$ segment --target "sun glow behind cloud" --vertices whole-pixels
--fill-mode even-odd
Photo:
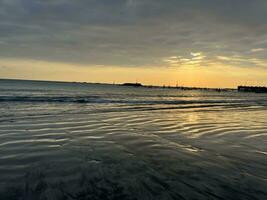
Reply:
[[[172,66],[178,66],[195,65],[199,65],[203,62],[206,57],[202,52],[195,52],[197,53],[192,52],[191,51],[190,56],[185,57],[181,56],[171,56],[167,58],[164,58],[163,61]]]

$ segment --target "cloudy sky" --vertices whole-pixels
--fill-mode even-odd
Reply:
[[[143,83],[157,85],[162,84],[195,86],[222,87],[234,87],[239,84],[250,84],[267,85],[267,0],[262,0],[0,0],[0,78],[11,78],[99,82],[129,82],[138,80]]]

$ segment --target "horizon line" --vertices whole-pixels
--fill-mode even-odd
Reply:
[[[96,84],[115,85],[121,85],[125,83],[137,83],[135,82],[130,82],[118,83],[112,82],[114,83],[106,82],[97,82],[79,81],[72,81],[54,80],[35,79],[11,78],[0,78],[0,80],[20,81],[30,81],[45,82],[64,83],[89,84]],[[173,86],[164,84],[162,85],[151,85],[153,84],[144,85],[141,83],[143,87],[150,87],[169,88],[186,88],[205,89],[223,89],[236,90],[240,85],[235,86],[237,87],[208,87],[190,86],[179,85]],[[243,85],[241,86],[245,86],[247,85]],[[140,83],[139,81],[138,83]]]

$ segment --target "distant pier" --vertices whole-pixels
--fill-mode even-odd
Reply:
[[[247,92],[262,93],[267,93],[267,87],[251,86],[238,86],[238,91],[241,92]]]

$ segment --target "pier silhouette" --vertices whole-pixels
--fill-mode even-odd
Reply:
[[[267,87],[255,86],[238,86],[238,91],[241,92],[247,92],[262,93],[267,93]]]

